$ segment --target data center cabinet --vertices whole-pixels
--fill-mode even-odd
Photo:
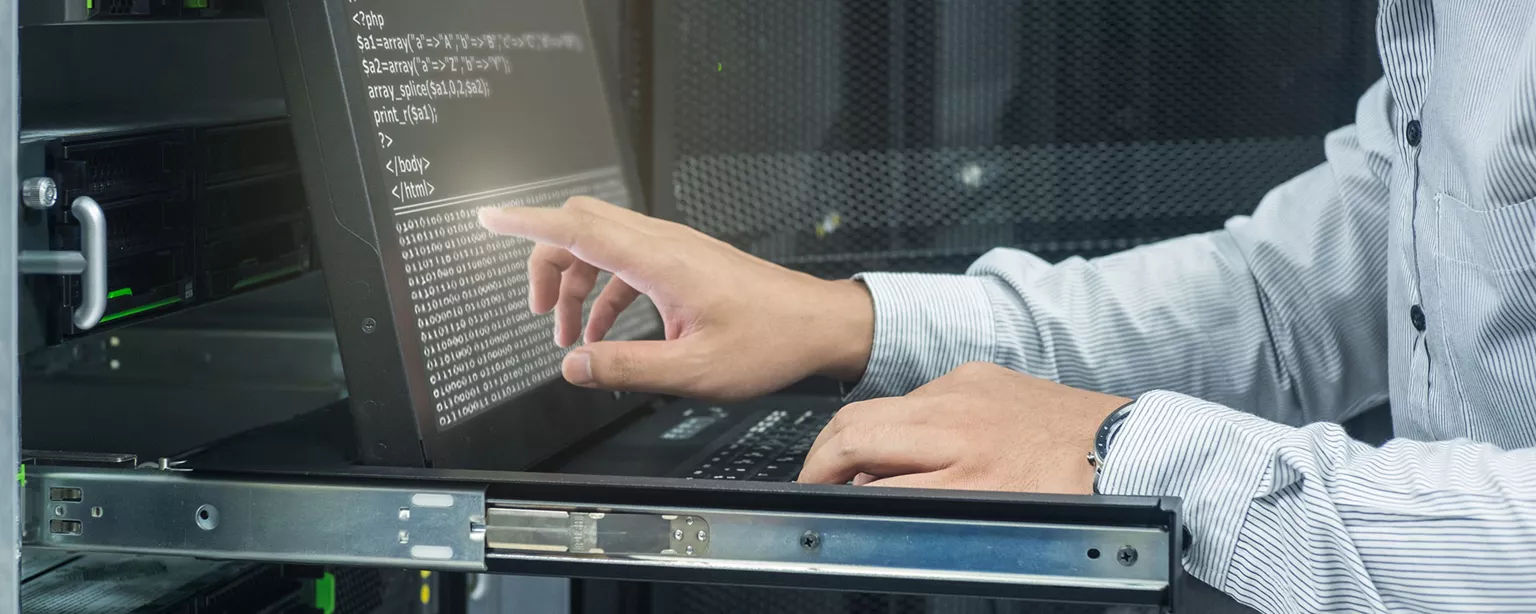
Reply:
[[[0,240],[15,257],[1,263],[0,454],[18,464],[17,484],[0,501],[14,524],[0,545],[35,562],[60,553],[415,570],[556,576],[1126,604],[1175,609],[1185,540],[1177,500],[918,491],[419,468],[307,465],[281,446],[263,450],[275,462],[205,463],[198,454],[225,444],[239,433],[208,434],[203,442],[146,456],[100,449],[102,425],[75,417],[58,404],[26,403],[48,382],[82,390],[132,369],[116,350],[146,335],[168,335],[207,359],[176,362],[159,353],[157,378],[138,380],[138,388],[210,388],[218,357],[207,338],[313,343],[316,338],[243,323],[275,317],[263,297],[315,278],[320,262],[272,44],[259,3],[231,0],[105,0],[2,2],[0,28],[17,34],[0,45],[0,68],[16,78],[0,79],[0,189],[17,197],[12,214],[0,217]],[[183,430],[188,423],[227,420],[211,397],[173,402],[188,415],[97,394],[150,432]],[[0,610],[17,610],[24,580],[47,577],[46,571],[6,565],[0,572]],[[77,437],[49,438],[49,451],[23,450],[22,423],[62,420]],[[278,355],[233,344],[251,370]],[[232,573],[246,587],[283,578]],[[243,322],[234,333],[204,334],[225,320]]]

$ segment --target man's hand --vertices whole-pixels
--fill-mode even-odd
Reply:
[[[841,484],[853,479],[856,484],[945,489],[1016,491],[1091,495],[1094,472],[1086,460],[1103,419],[1130,400],[1076,389],[983,363],[965,364],[904,397],[859,402],[844,407],[822,432],[811,449],[800,476],[800,482]]]
[[[530,308],[538,314],[555,310],[557,344],[568,347],[582,335],[582,304],[595,287],[599,269],[615,274],[593,304],[584,332],[587,345],[572,352],[562,364],[565,378],[578,385],[630,391],[664,393],[716,399],[741,399],[772,392],[815,373],[852,381],[862,375],[873,340],[873,302],[860,283],[826,281],[763,261],[687,227],[649,217],[588,198],[574,198],[560,208],[514,208],[481,210],[480,221],[489,231],[532,239],[538,243],[529,260]],[[642,293],[656,304],[664,322],[665,341],[601,342],[618,317]]]

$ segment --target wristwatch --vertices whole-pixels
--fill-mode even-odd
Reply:
[[[1088,454],[1087,459],[1095,471],[1093,483],[1093,494],[1100,494],[1099,483],[1112,441],[1125,420],[1131,413],[1135,405],[1135,401],[1131,401],[1111,412],[1103,421],[1096,434],[1092,451]]]

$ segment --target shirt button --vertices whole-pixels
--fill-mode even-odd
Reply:
[[[1426,330],[1426,324],[1425,315],[1422,309],[1419,305],[1413,305],[1410,310],[1410,317],[1412,325],[1417,331],[1422,332]]]
[[[1421,123],[1417,120],[1412,120],[1407,125],[1405,135],[1407,144],[1412,147],[1416,147],[1420,144],[1422,135],[1421,130]]]

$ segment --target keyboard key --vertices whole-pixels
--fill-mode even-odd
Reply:
[[[690,478],[789,482],[796,479],[806,456],[820,432],[833,416],[830,412],[773,410],[735,441],[719,449],[705,462],[694,468]]]
[[[774,464],[765,466],[755,475],[753,479],[760,479],[774,481],[785,481],[798,475],[800,467],[798,464],[790,464],[784,465]]]

